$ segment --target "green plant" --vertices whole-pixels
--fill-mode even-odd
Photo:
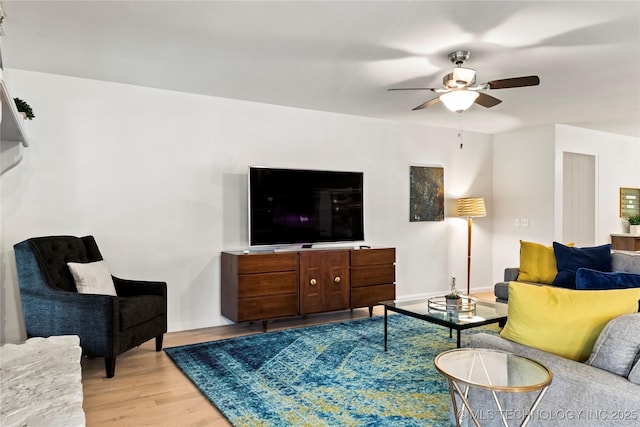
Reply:
[[[447,299],[458,299],[460,298],[459,293],[456,288],[456,281],[455,277],[452,277],[452,279],[450,287],[450,292],[444,296]]]
[[[640,225],[640,214],[639,214],[628,217],[627,219],[630,225]]]
[[[25,114],[27,119],[32,120],[35,116],[33,113],[32,109],[28,103],[23,100],[19,98],[14,98],[14,101],[18,111],[21,112]]]

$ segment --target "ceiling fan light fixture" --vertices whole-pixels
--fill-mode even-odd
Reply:
[[[453,80],[460,84],[466,85],[470,85],[475,81],[475,77],[476,73],[474,69],[459,67],[453,68]]]
[[[467,68],[459,67],[455,67],[451,73],[446,74],[443,78],[443,84],[446,88],[451,89],[463,88],[472,84],[475,82],[475,70]]]
[[[444,94],[439,97],[440,101],[444,104],[446,108],[453,112],[462,112],[468,109],[475,101],[478,97],[479,93],[475,91],[463,90],[455,90]]]

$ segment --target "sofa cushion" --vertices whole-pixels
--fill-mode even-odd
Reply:
[[[67,265],[73,277],[78,293],[89,294],[97,294],[117,296],[114,283],[110,272],[104,260],[95,262],[83,263],[68,262]]]
[[[501,334],[503,338],[574,360],[583,361],[588,358],[601,331],[610,320],[622,314],[638,312],[638,301],[640,297],[640,288],[614,290],[590,291],[566,289],[549,286],[540,286],[511,282],[509,286],[508,320]]]
[[[553,247],[544,245],[537,243],[520,240],[520,259],[519,272],[517,281],[524,282],[536,282],[546,284],[551,284],[555,278],[557,273],[556,260]]]
[[[630,382],[640,385],[640,360],[637,360],[630,373],[629,374],[628,378]]]
[[[567,246],[553,241],[553,245],[558,272],[552,284],[558,286],[566,288],[575,289],[576,285],[576,273],[579,268],[587,268],[600,271],[611,272],[611,245],[607,244],[599,246],[579,248]]]
[[[125,330],[139,325],[159,316],[164,316],[165,310],[165,304],[164,300],[161,296],[151,295],[137,295],[139,296],[119,297],[120,329]]]
[[[623,252],[615,251],[611,253],[612,271],[616,271],[636,274],[640,274],[640,253],[636,252]]]
[[[586,363],[592,366],[597,367],[622,376],[627,377],[637,360],[640,350],[640,313],[619,316],[608,322],[598,338],[594,346],[591,354]]]
[[[636,274],[620,272],[604,272],[583,268],[578,268],[576,275],[576,289],[589,290],[623,289],[628,288],[636,288],[640,287],[640,274]]]

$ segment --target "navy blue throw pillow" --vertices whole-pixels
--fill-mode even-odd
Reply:
[[[578,268],[576,275],[576,289],[583,290],[602,290],[617,289],[640,288],[640,274],[636,274],[623,272],[602,272],[585,268]]]
[[[579,268],[586,268],[603,272],[611,272],[611,245],[607,244],[599,246],[581,248],[565,246],[557,242],[553,242],[553,247],[556,259],[556,263],[558,272],[552,284],[552,285],[572,289],[576,289],[576,273]]]

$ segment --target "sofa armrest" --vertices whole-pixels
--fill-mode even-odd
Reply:
[[[113,276],[112,275],[117,294],[124,297],[140,295],[155,295],[163,297],[166,301],[167,293],[167,286],[166,282],[152,281],[144,281],[124,279]]]
[[[479,333],[472,336],[470,346],[501,350],[532,359],[544,365],[551,370],[553,377],[552,382],[536,410],[532,415],[531,426],[621,426],[637,426],[640,419],[640,386],[632,383],[625,378],[597,368],[503,339],[494,335]],[[522,421],[522,412],[528,410],[535,393],[501,393],[503,408],[510,408],[507,414],[516,425]],[[492,396],[487,391],[472,389],[469,398],[474,409],[486,408],[487,402],[493,402]],[[483,412],[489,419],[480,421],[483,426],[503,425],[497,413],[497,409],[493,408],[493,412]]]
[[[112,356],[115,333],[119,328],[119,301],[117,297],[107,295],[83,294],[59,290],[47,289],[42,293],[25,290],[21,291],[21,296],[28,337],[36,336],[43,337],[58,335],[76,335],[80,337],[81,345],[86,354],[101,354],[107,356]],[[97,330],[104,331],[101,335],[96,335]]]
[[[519,274],[519,270],[518,266],[513,268],[505,268],[504,275],[504,282],[517,281],[517,279]]]

